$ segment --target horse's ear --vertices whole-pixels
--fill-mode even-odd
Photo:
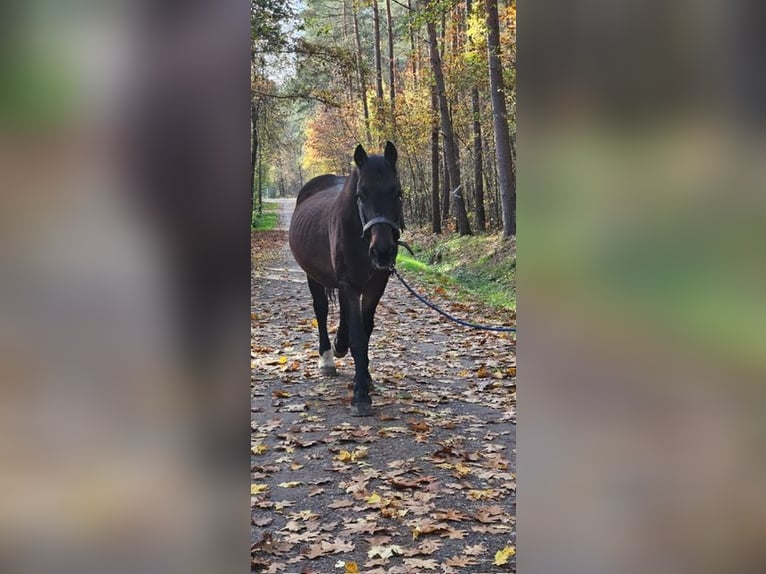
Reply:
[[[389,161],[394,167],[396,164],[398,154],[394,144],[387,140],[385,147],[384,154],[385,159]]]
[[[364,164],[367,161],[368,157],[366,152],[360,143],[356,148],[354,154],[354,161],[357,167],[361,168]]]

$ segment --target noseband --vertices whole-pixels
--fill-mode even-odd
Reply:
[[[362,238],[365,238],[367,232],[373,225],[380,224],[388,224],[394,231],[395,235],[395,239],[397,242],[401,234],[400,226],[395,222],[388,218],[381,216],[376,217],[367,221],[365,219],[363,207],[361,199],[358,198],[357,201],[360,220],[362,227]]]

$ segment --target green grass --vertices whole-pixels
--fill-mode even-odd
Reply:
[[[460,237],[455,235],[442,238],[426,235],[418,235],[412,241],[416,255],[416,259],[401,250],[397,260],[397,266],[403,271],[415,274],[423,281],[432,286],[449,288],[452,295],[456,300],[468,300],[474,298],[492,306],[510,310],[516,310],[515,277],[515,253],[508,241],[504,241],[497,235],[491,235]]]
[[[279,222],[278,205],[276,202],[263,202],[263,210],[261,214],[258,214],[257,210],[253,210],[252,223],[252,230],[257,231],[274,230]]]

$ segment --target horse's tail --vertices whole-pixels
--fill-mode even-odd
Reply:
[[[337,303],[337,289],[328,287],[324,289],[329,302],[334,305]]]

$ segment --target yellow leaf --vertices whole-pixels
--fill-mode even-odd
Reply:
[[[485,366],[481,366],[477,371],[476,375],[480,378],[486,378],[490,376],[490,374],[488,370]]]
[[[334,458],[334,460],[337,460],[343,462],[347,462],[352,461],[353,457],[351,452],[346,450],[341,450]]]
[[[288,360],[286,356],[281,356],[279,359],[279,364],[286,364]]]
[[[312,319],[311,322],[312,327],[316,328],[318,327],[318,323],[317,319]]]
[[[256,455],[260,455],[263,454],[268,451],[268,447],[262,443],[257,443],[259,444],[254,445],[251,449],[252,454]]]
[[[498,550],[495,555],[494,565],[498,565],[498,566],[507,564],[509,558],[515,555],[516,551],[515,547],[511,546],[507,546],[501,550]]]
[[[485,489],[477,490],[469,490],[468,497],[477,500],[490,499],[495,498],[496,494],[494,490],[490,488]]]
[[[296,481],[292,481],[288,482],[283,482],[278,484],[278,486],[285,488],[294,488],[299,486],[302,485],[302,482]]]
[[[382,501],[382,497],[375,492],[365,500],[369,504],[377,504],[381,502]]]
[[[266,484],[251,484],[251,495],[255,495],[264,492],[268,489],[268,485]]]
[[[465,476],[471,473],[471,469],[467,466],[461,463],[457,463],[454,467],[460,477]]]
[[[346,562],[345,565],[345,574],[358,574],[359,570],[358,566],[356,562]]]
[[[354,461],[360,460],[366,458],[368,454],[368,449],[365,447],[357,447],[351,454],[351,460]]]

